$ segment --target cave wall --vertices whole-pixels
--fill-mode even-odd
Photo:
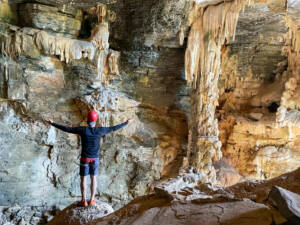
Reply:
[[[119,208],[135,197],[151,192],[154,185],[192,166],[201,174],[201,182],[213,182],[220,185],[230,185],[245,179],[267,179],[295,169],[299,161],[298,141],[299,132],[297,90],[299,70],[299,22],[297,1],[270,0],[255,2],[248,6],[249,1],[132,1],[104,1],[97,4],[93,1],[72,1],[71,5],[64,1],[39,1],[33,2],[21,1],[0,2],[0,39],[1,47],[0,70],[0,124],[1,161],[0,182],[0,205],[22,204],[38,206],[43,205],[55,205],[62,207],[80,197],[78,167],[81,140],[75,135],[69,135],[47,125],[42,119],[52,119],[56,122],[72,126],[85,125],[87,112],[94,107],[100,116],[97,126],[112,126],[133,117],[134,122],[116,133],[106,135],[102,141],[97,197]]]
[[[109,5],[85,5],[84,10],[70,6],[65,8],[58,3],[54,6],[37,3],[23,3],[11,5],[3,3],[7,10],[1,14],[1,71],[0,75],[1,91],[1,156],[1,185],[0,205],[8,205],[17,204],[38,206],[43,205],[54,205],[62,207],[78,199],[80,195],[79,182],[80,139],[75,135],[64,133],[46,124],[42,119],[52,119],[58,123],[72,126],[85,125],[87,112],[93,108],[97,110],[100,118],[97,125],[104,126],[115,125],[131,118],[135,121],[120,131],[105,136],[102,141],[97,198],[110,203],[117,209],[135,197],[148,193],[154,183],[165,177],[174,176],[178,171],[185,151],[187,140],[186,114],[183,105],[188,104],[185,83],[182,75],[184,64],[184,49],[179,45],[148,46],[144,41],[145,35],[140,33],[139,41],[129,39],[125,39],[128,33],[122,33],[123,24],[114,25],[116,18],[123,19],[134,26],[136,21],[147,28],[149,34],[156,33],[155,29],[162,20],[172,24],[167,18],[153,18],[153,23],[146,24],[146,17],[128,19],[129,14],[123,15],[117,13],[129,10],[121,4]],[[152,10],[172,11],[175,5],[175,0],[171,6],[164,4],[157,5],[150,1],[145,6],[145,13],[153,16]],[[160,37],[152,36],[153,42],[161,43]],[[178,31],[174,29],[174,39],[178,40]],[[134,2],[125,6],[134,8]],[[117,39],[118,33],[123,36]],[[125,42],[127,47],[123,48]]]
[[[298,143],[299,127],[297,123],[296,111],[292,116],[282,105],[294,104],[290,100],[286,100],[287,96],[296,96],[296,93],[285,94],[293,82],[293,74],[299,74],[291,62],[297,59],[291,43],[291,37],[292,29],[289,20],[293,15],[292,11],[297,7],[290,1],[266,1],[247,6],[244,12],[240,13],[235,39],[228,42],[223,48],[222,61],[222,73],[219,80],[219,86],[220,94],[218,110],[220,137],[222,144],[223,160],[233,166],[244,177],[254,179],[267,179],[278,176],[286,171],[291,171],[298,168],[299,162]]]

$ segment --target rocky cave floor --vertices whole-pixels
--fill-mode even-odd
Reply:
[[[237,225],[241,224],[278,225],[294,225],[299,224],[300,220],[299,212],[300,196],[300,169],[296,170],[267,181],[247,181],[225,188],[215,187],[210,184],[197,184],[198,175],[193,172],[185,173],[162,184],[155,187],[155,192],[149,195],[139,197],[132,201],[124,207],[114,212],[112,208],[109,204],[98,201],[96,205],[85,207],[77,207],[75,203],[60,211],[51,210],[44,207],[23,207],[17,206],[6,208],[1,208],[1,224],[7,225],[18,224],[32,224],[67,225],[136,224],[153,225],[164,224],[177,225],[175,224],[198,225]]]

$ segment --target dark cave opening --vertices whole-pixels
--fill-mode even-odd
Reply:
[[[276,102],[272,102],[268,107],[269,112],[272,113],[276,113],[279,106]]]

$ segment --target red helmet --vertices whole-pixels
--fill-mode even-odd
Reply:
[[[96,111],[94,110],[93,110],[89,112],[88,115],[88,122],[93,122],[97,121],[98,117],[98,115]]]

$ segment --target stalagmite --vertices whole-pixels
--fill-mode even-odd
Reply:
[[[191,99],[191,113],[189,121],[189,138],[187,162],[190,166],[194,166],[202,173],[207,174],[207,181],[214,182],[215,178],[215,171],[212,165],[212,160],[219,160],[222,156],[221,149],[221,143],[218,137],[218,122],[215,116],[215,109],[218,103],[218,89],[217,85],[220,72],[221,50],[222,45],[232,37],[234,37],[238,17],[238,13],[250,2],[241,0],[229,2],[225,2],[203,9],[197,1],[192,2],[192,7],[189,20],[191,26],[191,30],[188,37],[188,43],[185,58],[185,73],[187,82],[191,85],[193,89]]]

